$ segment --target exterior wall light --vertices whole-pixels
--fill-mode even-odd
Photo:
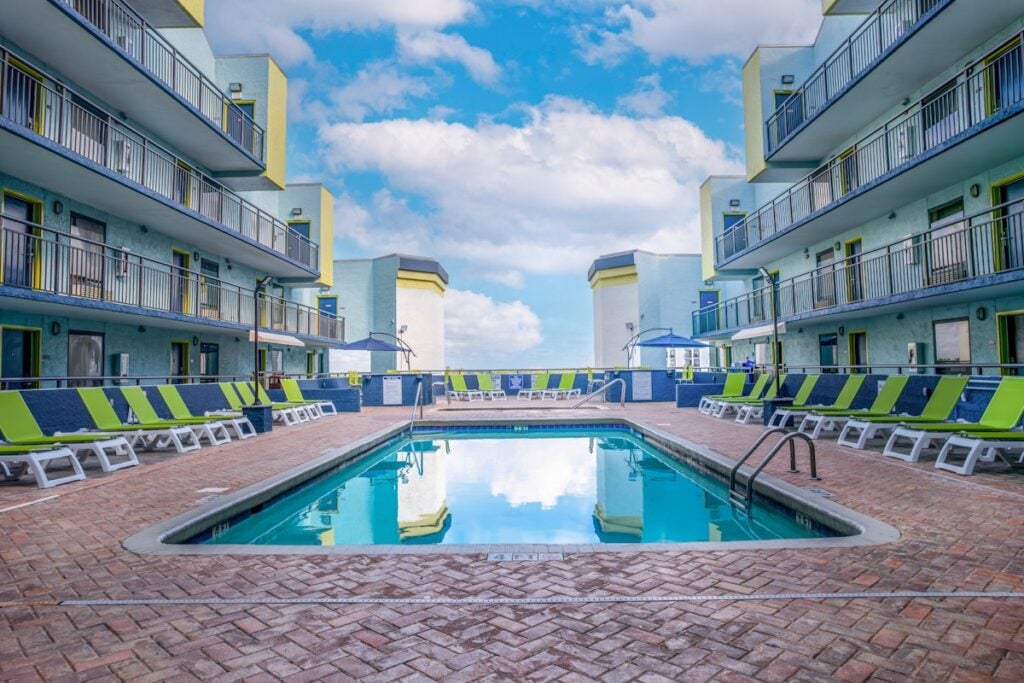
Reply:
[[[979,197],[980,193],[980,184],[975,183],[970,186],[969,191],[971,198],[975,198]]]
[[[980,321],[984,321],[987,317],[987,311],[985,307],[978,307],[975,312],[976,318]]]
[[[55,336],[60,334],[61,330],[61,324],[57,321],[53,321],[51,324],[51,333]]]
[[[729,203],[730,208],[736,208],[740,207],[741,203],[739,199],[731,199],[730,198]]]
[[[243,90],[243,85],[239,82],[231,82],[229,85],[229,90],[233,96],[240,96]]]
[[[300,216],[302,215],[303,211],[301,207],[291,208],[290,215],[293,216]]]
[[[63,213],[64,207],[63,203],[59,200],[55,200],[52,205],[53,209],[53,213],[56,215],[60,215]]]
[[[793,85],[795,82],[795,75],[791,74],[783,74],[781,77],[781,83],[784,85]]]

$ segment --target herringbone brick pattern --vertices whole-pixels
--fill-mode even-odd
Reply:
[[[740,601],[547,605],[190,605],[101,608],[41,605],[0,608],[0,680],[64,679],[201,680],[643,680],[1024,680],[1024,599],[954,599]],[[479,555],[345,556],[137,556],[121,548],[122,539],[205,500],[204,487],[243,487],[408,417],[406,409],[371,409],[249,440],[158,462],[45,492],[28,485],[0,485],[0,509],[54,494],[57,498],[0,514],[0,602],[80,598],[395,597],[516,597],[920,590],[1024,590],[1024,479],[996,468],[969,479],[933,474],[926,463],[910,466],[828,445],[819,451],[820,485],[838,502],[897,526],[903,536],[892,544],[856,548],[568,554],[563,562],[494,563]],[[758,432],[665,405],[632,405],[603,414],[626,415],[735,457]],[[805,474],[787,475],[784,463],[771,464],[770,472],[800,486],[810,486]],[[432,418],[462,420],[468,415],[434,411]]]

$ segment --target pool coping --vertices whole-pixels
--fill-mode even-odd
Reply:
[[[251,507],[328,470],[354,461],[405,432],[409,423],[401,422],[336,449],[332,449],[307,462],[221,497],[209,501],[134,534],[123,541],[122,546],[128,551],[143,555],[410,555],[518,553],[629,553],[667,551],[722,551],[793,548],[816,548],[825,549],[883,544],[898,540],[902,534],[895,527],[764,472],[755,480],[754,493],[780,502],[816,522],[852,535],[803,539],[779,539],[755,541],[719,541],[659,543],[571,544],[376,545],[300,546],[289,545],[185,544],[174,540],[189,538],[238,514],[245,507]],[[474,426],[501,426],[531,424],[554,425],[620,424],[635,430],[648,441],[674,458],[698,469],[727,476],[736,462],[710,448],[658,429],[646,423],[622,417],[581,417],[573,419],[507,419],[495,418],[419,421],[416,425],[427,427],[457,427],[469,423]],[[748,476],[753,468],[745,467],[740,470]]]

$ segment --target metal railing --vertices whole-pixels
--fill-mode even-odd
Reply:
[[[117,47],[183,98],[248,153],[260,161],[264,160],[264,132],[251,117],[233,102],[207,77],[123,0],[56,0],[71,9],[111,40]]]
[[[229,322],[252,328],[254,313],[253,291],[208,275],[138,255],[128,250],[74,236],[36,224],[4,218],[4,227],[0,231],[0,285],[183,315],[198,320]],[[261,296],[260,326],[265,329],[339,340],[344,340],[344,318],[322,313],[314,308],[275,296]]]
[[[888,0],[876,10],[834,51],[788,99],[779,106],[766,123],[766,145],[768,154],[774,152],[797,129],[807,121],[813,118],[853,81],[875,63],[891,47],[910,33],[930,11],[945,0]]]
[[[754,482],[763,470],[784,445],[789,445],[790,473],[798,473],[796,466],[795,440],[802,440],[808,449],[810,469],[810,480],[819,481],[817,474],[815,446],[813,440],[805,434],[798,432],[787,433],[782,427],[765,430],[736,463],[730,472],[729,485],[729,504],[749,513],[752,509],[754,494]],[[774,445],[745,481],[741,483],[738,478],[739,470],[764,442],[770,435],[783,434],[781,439]]]
[[[1019,44],[990,62],[972,65],[950,80],[949,84],[912,105],[905,111],[857,142],[848,150],[796,183],[772,201],[716,237],[715,244],[716,263],[767,240],[789,226],[829,207],[843,198],[900,167],[912,164],[921,157],[981,123],[990,120],[1024,100],[1024,66],[1022,62],[1022,48]]]
[[[627,387],[624,379],[620,378],[616,378],[601,387],[593,392],[582,398],[571,406],[572,410],[580,407],[589,402],[598,396],[606,394],[611,387],[621,383],[622,388],[622,392],[620,396],[620,407],[624,407]]]
[[[309,267],[316,268],[319,263],[318,246],[277,219],[194,169],[184,161],[70,89],[42,78],[43,72],[20,57],[0,49],[0,92],[3,96],[0,115],[12,124],[33,132],[185,208]]]
[[[793,316],[904,294],[929,295],[934,288],[1024,268],[1024,211],[1005,203],[924,233],[912,235],[883,247],[847,258],[779,282],[777,298],[780,321]],[[771,317],[772,305],[770,287],[766,286],[692,313],[694,333],[698,335],[768,321]],[[999,215],[1011,208],[1017,209],[1012,213]]]

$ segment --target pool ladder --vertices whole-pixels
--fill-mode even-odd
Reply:
[[[762,433],[731,470],[729,481],[729,504],[749,514],[753,502],[754,484],[755,479],[784,445],[789,444],[790,465],[789,472],[797,474],[795,440],[799,439],[807,445],[810,465],[810,480],[819,481],[816,470],[815,443],[806,435],[799,432],[790,433],[782,427],[769,429]],[[746,462],[761,446],[769,436],[780,433],[785,435],[775,443],[744,483],[739,481],[739,470]]]

